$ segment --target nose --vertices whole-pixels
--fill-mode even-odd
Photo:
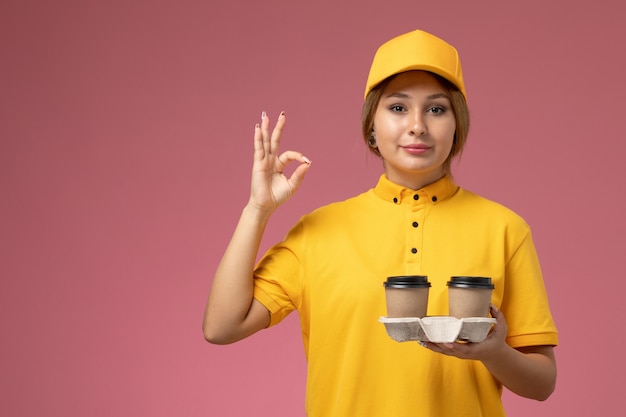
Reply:
[[[420,112],[416,112],[413,116],[411,120],[411,124],[409,127],[409,135],[421,136],[426,134],[427,130],[426,126],[425,121]]]

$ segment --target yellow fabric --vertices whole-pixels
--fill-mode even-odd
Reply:
[[[303,217],[282,242],[271,248],[255,270],[255,297],[269,309],[273,326],[296,308],[299,313],[308,366],[306,411],[309,417],[328,417],[503,416],[500,386],[481,363],[439,355],[411,342],[398,343],[388,337],[379,317],[385,315],[384,281],[387,276],[411,274],[427,275],[431,284],[428,315],[447,315],[447,282],[452,275],[490,276],[495,284],[492,301],[504,312],[509,328],[508,343],[515,347],[537,345],[556,345],[558,341],[529,227],[520,217],[505,207],[460,188],[448,176],[416,192],[389,182],[383,174],[375,188],[351,199],[323,207]]]
[[[457,50],[445,41],[429,33],[420,30],[416,30],[396,37],[386,42],[378,48],[369,71],[364,97],[366,97],[370,90],[387,78],[393,75],[412,70],[423,70],[432,72],[441,76],[449,81],[457,87],[465,97],[467,97],[464,83],[461,64]]]

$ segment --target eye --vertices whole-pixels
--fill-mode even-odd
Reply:
[[[405,107],[399,104],[395,104],[388,107],[390,111],[399,113],[405,111]]]
[[[430,113],[435,114],[441,114],[445,112],[446,110],[446,108],[439,106],[434,106],[428,109],[429,114]]]

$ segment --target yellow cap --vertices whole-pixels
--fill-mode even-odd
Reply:
[[[410,70],[425,70],[436,74],[446,79],[458,88],[466,98],[466,94],[458,51],[451,45],[439,38],[429,33],[420,30],[416,30],[391,39],[378,48],[371,66],[364,95],[366,97],[370,90],[382,81],[393,75]]]

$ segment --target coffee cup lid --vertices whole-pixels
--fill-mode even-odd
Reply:
[[[489,277],[466,276],[454,276],[446,283],[450,287],[467,288],[490,289],[495,288]]]
[[[407,275],[405,276],[392,276],[387,278],[386,282],[384,282],[384,287],[399,288],[419,288],[430,287],[431,283],[428,280],[427,276],[413,275]]]

